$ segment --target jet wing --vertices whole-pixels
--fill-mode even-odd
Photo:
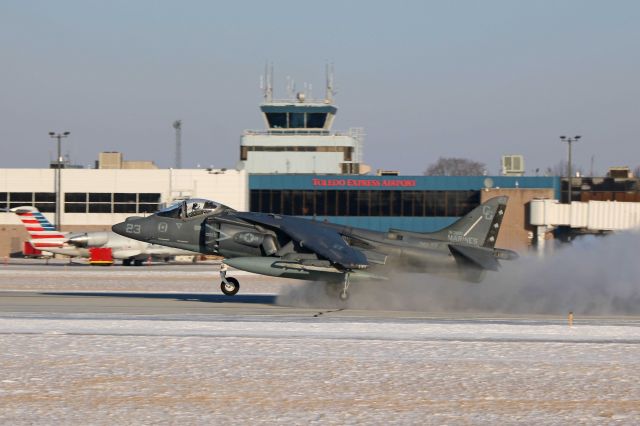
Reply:
[[[332,262],[346,269],[363,269],[369,266],[366,256],[360,251],[349,246],[337,231],[308,220],[292,217],[254,213],[235,213],[237,217],[250,222],[277,229],[286,234],[301,246]]]

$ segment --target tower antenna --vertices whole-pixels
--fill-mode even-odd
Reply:
[[[264,98],[267,103],[272,101],[273,93],[273,65],[266,62],[265,65],[265,72],[263,78],[261,78],[261,87],[264,91]]]
[[[295,96],[295,89],[296,91],[295,81],[291,76],[287,76],[287,85],[286,90],[288,99],[293,99]]]
[[[329,104],[333,103],[333,97],[336,93],[334,87],[334,75],[333,64],[327,62],[326,67],[326,93],[325,102]]]

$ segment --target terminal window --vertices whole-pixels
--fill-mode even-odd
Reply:
[[[362,190],[266,190],[252,190],[250,196],[250,211],[301,216],[365,216],[386,217],[390,216],[411,217],[462,217],[480,204],[480,191],[448,191]]]
[[[290,117],[289,126],[291,128],[305,128],[305,118],[304,113],[289,113]]]
[[[138,193],[138,213],[154,213],[160,209],[161,198],[161,194],[157,193]]]
[[[112,193],[88,193],[89,198],[88,209],[89,213],[112,213]]]
[[[35,206],[39,211],[47,213],[50,212],[55,212],[55,193],[31,192],[5,192],[0,194],[0,208],[11,208],[23,206]]]
[[[324,128],[326,121],[327,113],[282,112],[270,112],[266,114],[267,121],[270,129],[298,129],[302,128],[319,129]]]
[[[160,210],[160,205],[161,193],[65,193],[64,211],[67,213],[152,213]]]
[[[267,113],[266,115],[268,123],[270,128],[288,128],[287,121],[287,113]]]
[[[330,152],[343,153],[343,161],[352,161],[354,148],[349,146],[284,146],[241,146],[240,160],[247,161],[249,152],[315,152],[328,153]]]
[[[325,113],[307,113],[307,126],[305,127],[312,128],[324,128],[327,114]]]

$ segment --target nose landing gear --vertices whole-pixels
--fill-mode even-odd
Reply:
[[[238,280],[232,277],[224,277],[221,283],[221,290],[224,294],[228,296],[232,296],[238,293],[240,286]]]
[[[220,277],[222,281],[220,286],[221,290],[224,294],[228,296],[232,296],[238,293],[240,286],[239,281],[232,277],[226,277],[226,273],[229,267],[226,264],[222,263],[220,267]]]

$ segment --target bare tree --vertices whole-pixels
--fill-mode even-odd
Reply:
[[[552,176],[557,176],[566,177],[568,173],[568,168],[567,163],[563,161],[560,161],[557,163],[552,167],[547,168],[550,172],[549,174]]]
[[[556,164],[552,167],[547,167],[547,175],[554,176],[566,177],[568,174],[568,165],[566,161],[561,160]],[[575,176],[579,174],[580,176],[584,176],[583,171],[581,166],[573,164],[572,167],[572,174]]]
[[[486,164],[468,159],[451,157],[452,158],[440,157],[436,163],[430,165],[424,173],[424,175],[431,176],[480,176],[486,174]]]

